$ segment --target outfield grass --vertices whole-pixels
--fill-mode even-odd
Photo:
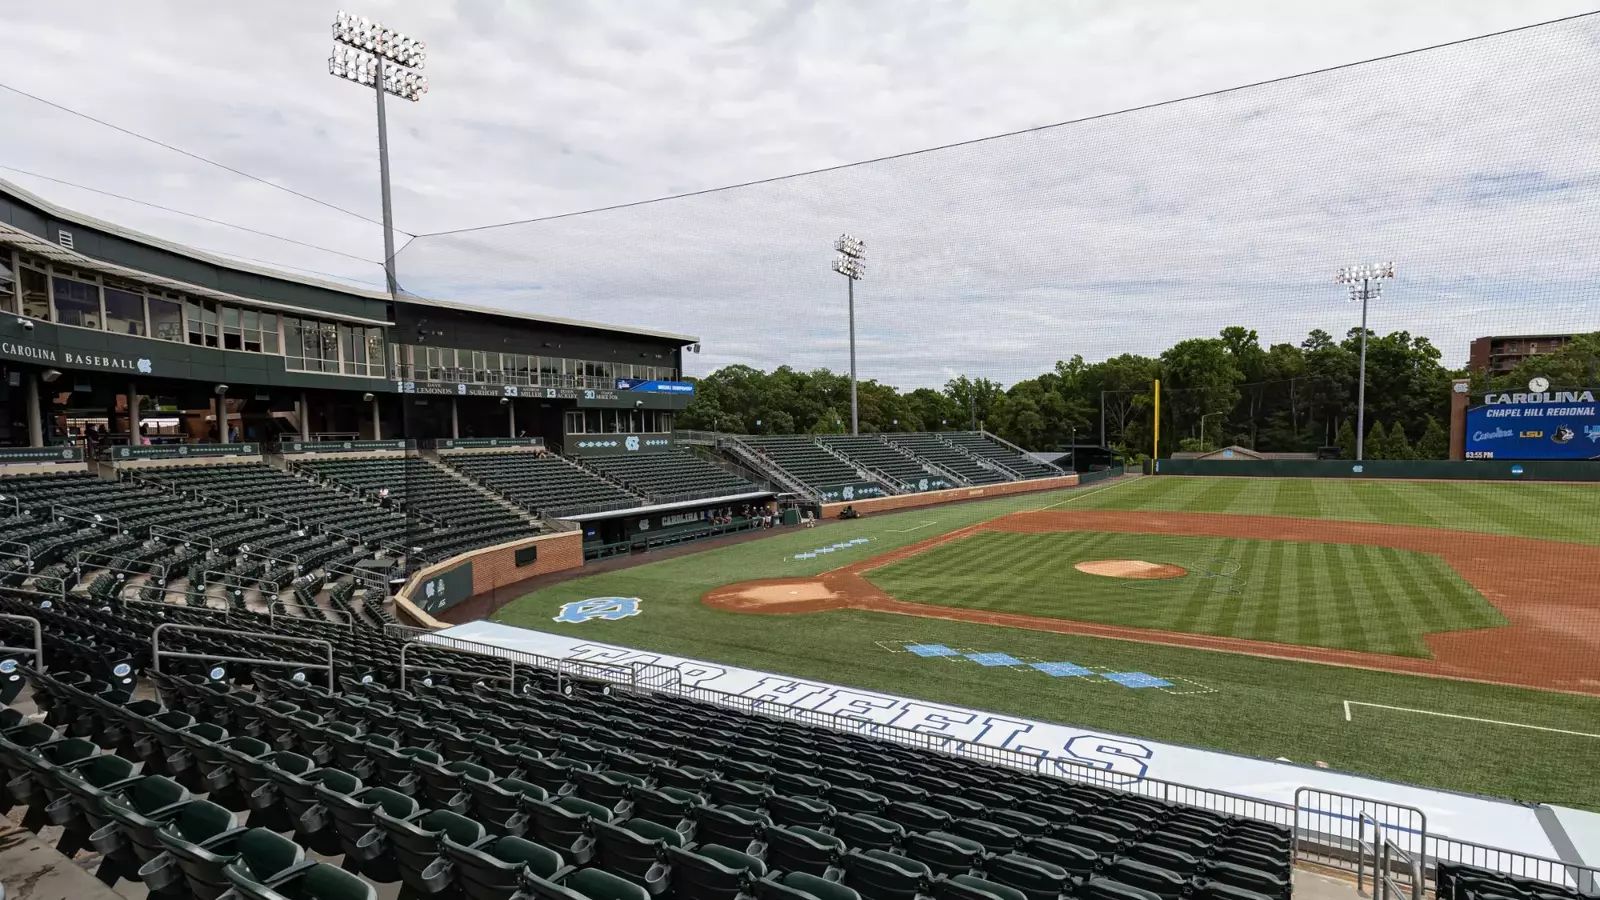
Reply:
[[[1506,619],[1442,559],[1434,555],[1391,548],[1339,544],[1085,531],[1037,534],[980,532],[865,573],[867,578],[896,599],[920,603],[1416,657],[1431,657],[1425,633],[1506,625]],[[1181,578],[1139,581],[1084,574],[1073,567],[1080,562],[1108,558],[1180,565],[1191,573]]]
[[[1600,699],[1128,642],[854,611],[782,616],[737,614],[707,608],[698,599],[711,588],[752,579],[814,574],[1012,511],[1050,507],[1181,508],[1180,502],[1233,506],[1249,493],[1255,506],[1228,511],[1306,515],[1312,495],[1321,509],[1361,509],[1372,520],[1416,524],[1415,506],[1383,501],[1388,492],[1412,492],[1413,484],[1339,481],[1283,484],[1163,476],[1089,488],[930,508],[778,533],[769,538],[569,581],[521,598],[494,617],[504,623],[645,649],[1027,716],[1156,740],[1301,762],[1324,761],[1336,768],[1431,786],[1600,810],[1600,739],[1360,707],[1347,724],[1342,702],[1354,700],[1600,734]],[[1527,498],[1541,510],[1534,536],[1600,541],[1600,492],[1585,486],[1449,484],[1462,493],[1449,508],[1507,511],[1431,523],[1511,533],[1527,520],[1511,515]],[[1051,678],[889,652],[879,642],[918,641],[1181,678],[1214,691],[1183,695],[1157,690],[1132,690],[1084,678]],[[550,621],[564,602],[613,594],[643,598],[641,616],[571,626]],[[793,554],[858,536],[870,541],[816,559],[792,560]],[[1207,487],[1212,484],[1240,485],[1230,501]]]
[[[1304,517],[1431,527],[1584,543],[1600,543],[1600,484],[1481,482],[1161,476],[1138,479],[1079,501],[1084,508],[1179,511]]]

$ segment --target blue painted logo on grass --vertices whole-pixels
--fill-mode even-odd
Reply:
[[[593,619],[616,620],[638,615],[641,611],[641,602],[640,598],[622,597],[600,597],[564,604],[552,621],[568,623],[582,623]]]

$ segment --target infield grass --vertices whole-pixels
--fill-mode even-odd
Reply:
[[[699,599],[709,589],[747,580],[816,574],[1012,511],[1076,506],[1308,515],[1455,528],[1600,543],[1600,487],[1532,484],[1446,484],[1184,478],[1161,476],[1078,489],[935,507],[779,532],[768,538],[569,581],[520,598],[494,617],[508,624],[650,650],[1052,721],[1143,738],[1303,763],[1322,761],[1338,769],[1430,786],[1600,810],[1600,739],[1362,707],[1346,723],[1342,701],[1354,700],[1600,734],[1600,698],[1154,645],[850,610],[787,616],[746,615],[707,608]],[[1207,692],[1187,693],[1125,688],[1099,679],[1063,678],[889,651],[898,642],[923,642],[1179,678]],[[551,621],[564,602],[617,594],[643,598],[640,616],[574,625]],[[794,554],[859,537],[870,541],[815,559],[792,560]]]
[[[1426,633],[1504,625],[1507,620],[1440,557],[1393,548],[1340,544],[1080,531],[1037,534],[981,531],[867,572],[865,577],[899,601],[1426,658],[1432,655],[1423,638]],[[1087,574],[1074,568],[1078,562],[1108,559],[1180,565],[1190,574],[1174,579],[1134,580]]]

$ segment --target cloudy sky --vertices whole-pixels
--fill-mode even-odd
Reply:
[[[963,2],[885,3],[635,0],[615,2],[375,2],[355,10],[428,40],[431,91],[420,104],[390,101],[396,226],[416,237],[398,258],[403,288],[424,295],[702,335],[705,353],[691,359],[691,375],[728,363],[847,367],[844,280],[828,271],[831,238],[847,229],[869,242],[868,276],[856,290],[860,374],[908,387],[938,384],[959,371],[1013,382],[1076,352],[1097,360],[1244,323],[1271,341],[1300,339],[1313,326],[1342,334],[1357,318],[1330,277],[1339,264],[1394,259],[1401,273],[1374,312],[1373,327],[1430,335],[1455,365],[1475,334],[1600,329],[1600,163],[1591,149],[1600,141],[1600,17],[1152,109],[1104,115],[1587,12],[1583,2],[1229,3]],[[372,219],[379,217],[372,93],[326,74],[334,6],[289,0],[265,4],[80,0],[69,5],[6,4],[0,83],[167,142]],[[0,176],[64,205],[194,247],[380,287],[381,234],[375,225],[0,90]],[[327,248],[320,250],[195,220],[60,182],[166,206]],[[1085,118],[1091,120],[922,154],[914,151]],[[569,214],[706,190],[712,193],[581,215]],[[902,154],[912,155],[800,177],[784,176]]]

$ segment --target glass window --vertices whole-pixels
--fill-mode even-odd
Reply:
[[[259,311],[248,309],[241,309],[240,314],[244,350],[252,352],[261,352],[260,317]]]
[[[577,410],[571,410],[566,413],[566,432],[574,434],[584,433],[584,415],[583,411]]]
[[[284,354],[287,359],[286,368],[303,369],[304,365],[303,358],[305,354],[303,339],[303,324],[300,318],[285,316],[284,321]]]
[[[262,350],[266,353],[275,354],[279,353],[279,328],[278,317],[277,313],[261,312]]]
[[[205,347],[219,347],[219,325],[218,304],[214,301],[200,301],[201,320],[203,325]]]
[[[0,260],[0,312],[15,314],[17,310],[15,299],[16,284],[14,275],[10,266],[9,256]]]
[[[111,333],[141,336],[146,336],[144,296],[140,293],[109,287],[104,289],[106,328]]]
[[[21,267],[19,273],[19,281],[21,297],[21,306],[23,315],[32,318],[49,321],[50,317],[48,278],[43,272],[25,267]]]
[[[367,327],[366,332],[366,356],[368,364],[367,374],[371,377],[384,377],[383,367],[385,356],[383,330],[378,327]]]
[[[220,308],[221,316],[223,348],[231,350],[243,350],[243,340],[241,326],[241,311],[236,307],[225,305]]]
[[[101,327],[101,309],[98,285],[55,276],[52,280],[56,321],[63,324],[97,329]]]
[[[184,330],[182,306],[178,301],[153,295],[148,298],[151,332],[156,339],[178,342],[184,342]]]
[[[337,324],[336,329],[339,344],[343,351],[344,367],[344,374],[364,374],[365,367],[364,346],[355,338],[359,333],[360,329],[351,329],[349,325]]]
[[[335,373],[339,372],[339,344],[336,324],[331,322],[319,322],[318,327],[320,341],[322,365],[321,369],[326,372]]]

